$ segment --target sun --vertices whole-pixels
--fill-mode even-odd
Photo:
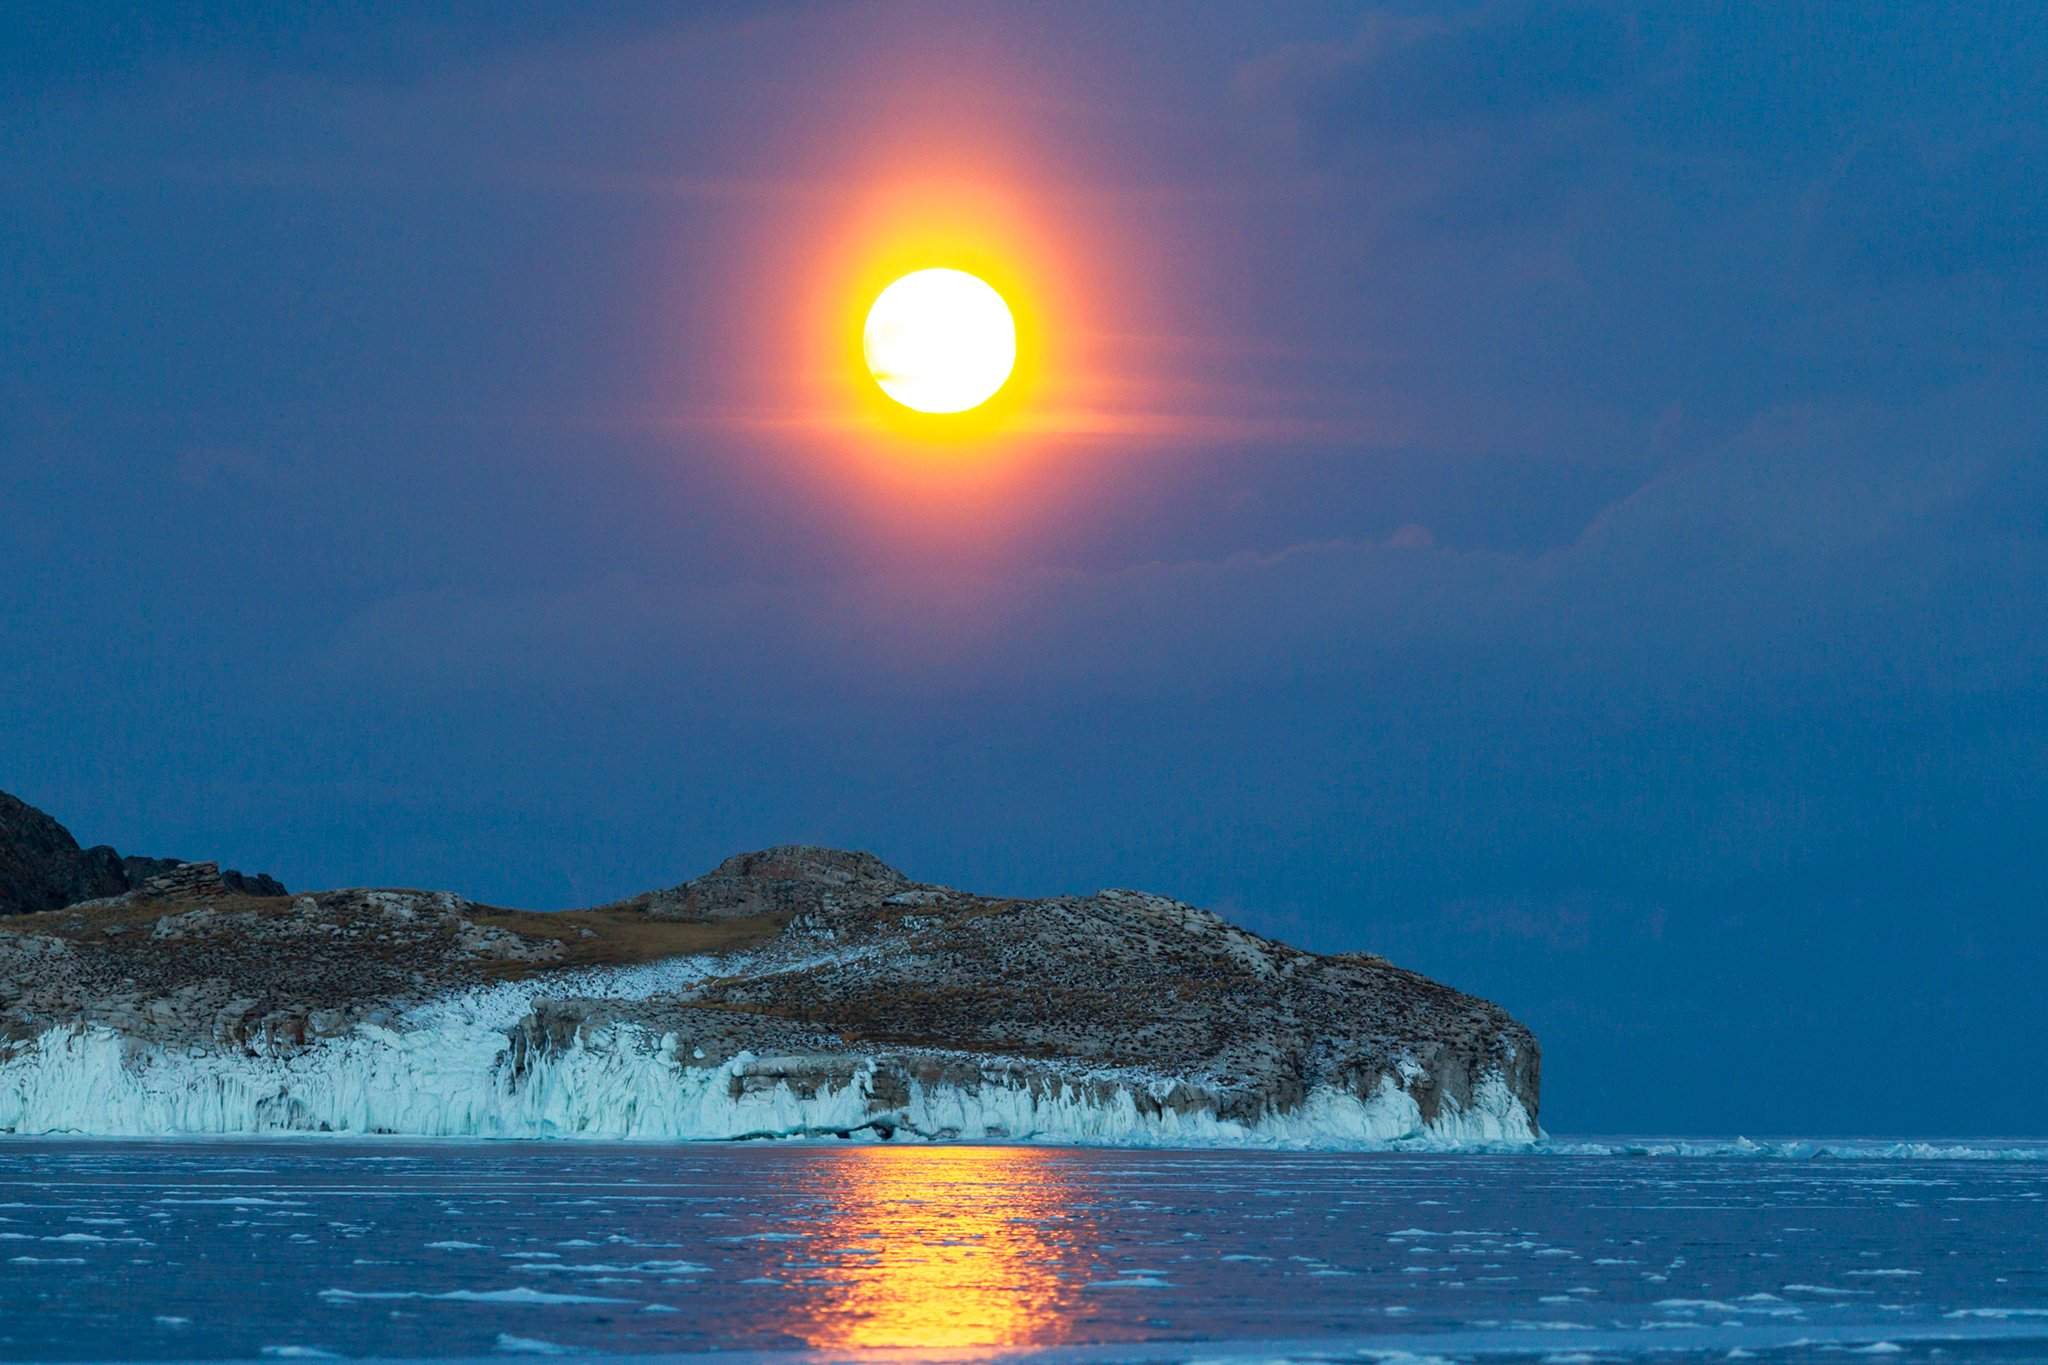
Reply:
[[[1010,377],[1017,358],[1016,326],[1008,305],[995,289],[975,275],[952,268],[927,268],[900,277],[883,289],[868,311],[863,332],[864,357],[872,378],[891,399],[917,412],[932,414],[960,413],[976,408],[994,396]]]

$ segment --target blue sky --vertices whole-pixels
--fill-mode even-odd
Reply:
[[[738,849],[794,840],[867,847],[921,878],[1016,894],[1138,886],[1183,896],[1309,948],[1374,950],[1505,1003],[1545,1040],[1547,1123],[1569,1131],[2048,1133],[2048,1094],[2029,1082],[2042,1029],[2048,814],[2048,116],[2048,26],[2028,7],[1629,7],[871,6],[608,10],[534,5],[279,19],[268,6],[105,7],[0,33],[0,785],[123,850],[217,856],[303,886],[398,882],[547,908],[679,881]],[[1083,417],[1036,439],[1001,482],[927,487],[838,453],[838,435],[784,423],[810,378],[786,319],[877,183],[925,161],[1002,193],[1052,250]]]

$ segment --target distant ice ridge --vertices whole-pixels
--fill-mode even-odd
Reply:
[[[676,1059],[678,1039],[618,1024],[515,1069],[493,999],[400,1031],[369,1025],[300,1050],[269,1055],[135,1044],[104,1028],[52,1028],[0,1066],[0,1131],[135,1136],[317,1132],[496,1138],[707,1140],[873,1131],[878,1120],[903,1135],[1115,1145],[1330,1147],[1525,1143],[1537,1137],[1528,1115],[1498,1076],[1482,1081],[1469,1108],[1444,1104],[1433,1124],[1425,1124],[1415,1100],[1389,1077],[1369,1100],[1319,1087],[1296,1109],[1247,1124],[1137,1103],[1144,1088],[1163,1096],[1172,1083],[1125,1078],[1103,1098],[1101,1088],[1055,1078],[1030,1086],[987,1076],[972,1086],[910,1082],[907,1103],[877,1111],[871,1105],[875,1063],[862,1064],[842,1086],[759,1085],[758,1064],[775,1060],[742,1053],[717,1066],[685,1066]]]
[[[1581,1140],[1556,1140],[1539,1143],[1540,1150],[1554,1155],[1672,1157],[1785,1160],[1943,1160],[2048,1161],[2048,1140],[1928,1140],[1791,1138],[1757,1141],[1742,1137],[1721,1139],[1646,1137]]]

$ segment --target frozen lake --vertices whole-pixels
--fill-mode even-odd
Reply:
[[[1411,1356],[1548,1360],[1757,1357],[1967,1361],[2048,1359],[2048,1147],[2006,1144],[1995,1160],[1942,1156],[1654,1155],[1598,1146],[1528,1155],[1130,1151],[988,1146],[792,1145],[651,1146],[383,1141],[70,1141],[0,1140],[0,1359],[161,1359],[707,1352],[817,1360],[892,1349],[905,1358],[980,1358],[1009,1351],[1083,1360],[1349,1360]]]

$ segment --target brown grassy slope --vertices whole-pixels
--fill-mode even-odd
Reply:
[[[479,909],[468,916],[475,923],[509,931],[532,941],[553,941],[561,945],[561,955],[545,962],[510,962],[490,965],[487,973],[495,977],[521,977],[558,968],[633,965],[679,955],[729,952],[755,947],[777,936],[788,921],[788,915],[765,915],[710,921],[655,920],[631,908],[609,907],[596,909],[553,912]]]
[[[517,976],[566,967],[626,966],[684,954],[736,951],[768,942],[787,924],[787,915],[766,915],[710,921],[654,920],[624,906],[559,912],[512,910],[478,905],[469,907],[463,918],[534,942],[559,944],[559,954],[543,960],[482,963],[490,977]],[[167,916],[186,915],[198,908],[193,901],[129,901],[101,906],[78,906],[0,919],[0,933],[56,937],[85,950],[147,951],[157,922]],[[333,897],[255,897],[233,895],[208,899],[203,906],[225,921],[281,926],[292,919],[348,918],[348,912],[333,904]],[[363,952],[403,954],[417,950],[417,942],[369,942],[358,945]],[[300,904],[314,899],[321,912],[309,918]]]

